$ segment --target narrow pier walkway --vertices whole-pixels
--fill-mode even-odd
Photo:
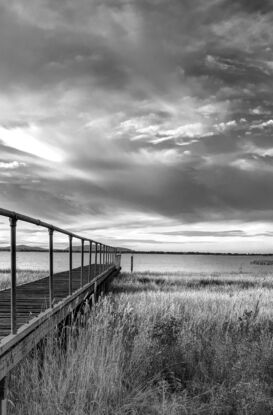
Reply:
[[[7,415],[6,382],[6,376],[42,339],[60,325],[70,323],[74,316],[81,312],[88,302],[91,306],[100,294],[105,292],[110,282],[120,271],[120,255],[114,247],[71,232],[37,219],[4,209],[0,208],[0,217],[8,218],[10,226],[10,250],[11,288],[0,292],[0,415]],[[28,223],[48,230],[49,245],[49,276],[18,286],[17,277],[17,268],[16,263],[17,257],[16,230],[18,221]],[[69,271],[54,273],[54,237],[55,233],[67,235],[69,244],[68,255]],[[73,269],[73,240],[80,241],[81,266]],[[89,252],[89,264],[85,266],[84,257],[85,252]],[[92,265],[92,256],[94,261]]]
[[[49,308],[49,277],[40,279],[18,286],[16,290],[16,316],[18,329],[43,311]],[[0,340],[10,334],[11,328],[11,289],[6,289],[0,292]],[[69,295],[69,271],[66,271],[53,274],[53,305],[58,303]],[[89,277],[89,266],[85,266],[83,269],[83,286],[95,278],[95,271],[97,275],[101,273],[103,269],[104,265],[97,265],[96,270],[95,265],[91,265],[91,274]],[[81,267],[73,269],[72,278],[72,292],[74,292],[80,288],[81,288]]]

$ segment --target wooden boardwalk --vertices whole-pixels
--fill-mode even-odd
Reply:
[[[0,292],[0,415],[7,415],[6,377],[10,370],[20,362],[46,336],[56,327],[70,322],[76,314],[82,310],[86,303],[93,304],[101,293],[104,293],[109,283],[120,271],[120,257],[116,248],[80,235],[75,234],[63,229],[37,219],[4,209],[0,208],[0,216],[8,218],[10,224],[11,288]],[[17,284],[16,250],[16,229],[18,220],[47,229],[49,238],[49,276],[44,278],[21,285]],[[68,254],[69,270],[64,272],[54,273],[54,233],[60,233],[67,236],[69,244]],[[81,266],[73,269],[73,242],[76,238],[81,244]],[[86,246],[89,254],[89,265],[84,265],[84,255],[86,251]],[[91,263],[93,255],[94,264]]]
[[[17,325],[18,329],[30,321],[41,313],[49,308],[49,277],[47,277],[18,286],[16,292],[16,305]],[[9,335],[11,331],[11,289],[0,291],[0,341],[5,337]],[[54,273],[53,280],[53,303],[56,304],[62,300],[69,296],[69,271]],[[73,269],[72,284],[72,293],[81,288],[81,267]],[[95,278],[95,266],[92,265],[90,278],[89,275],[89,266],[85,266],[83,269],[83,283],[84,285]],[[103,266],[97,265],[97,274],[101,273]]]
[[[10,334],[11,326],[11,289],[0,291],[0,409],[0,415],[7,415],[6,384],[6,377],[10,370],[15,366],[47,335],[56,327],[70,318],[72,314],[76,315],[86,303],[93,304],[99,295],[107,291],[107,287],[112,278],[116,276],[120,272],[120,268],[119,264],[110,263],[105,264],[80,267],[72,270],[72,294],[69,294],[69,272],[61,272],[53,275],[53,286],[54,300],[51,308],[49,305],[49,278],[47,277],[17,287],[16,310],[16,320],[18,329],[16,334]]]

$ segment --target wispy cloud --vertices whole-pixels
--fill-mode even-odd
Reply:
[[[73,228],[90,228],[95,235],[113,242],[139,246],[147,239],[147,248],[158,243],[161,248],[180,249],[180,244],[203,248],[198,244],[201,234],[168,235],[165,231],[168,224],[188,226],[187,232],[197,232],[193,226],[203,226],[205,219],[212,226],[224,220],[224,227],[208,236],[208,249],[230,249],[229,237],[236,237],[234,249],[250,249],[256,250],[249,232],[235,235],[236,231],[244,232],[250,222],[262,226],[256,234],[263,234],[272,218],[273,172],[271,167],[272,149],[272,86],[273,14],[271,2],[212,0],[175,1],[129,0],[98,1],[80,0],[76,3],[65,1],[13,0],[0,3],[0,51],[1,57],[0,80],[0,198],[1,206],[20,211]],[[262,241],[260,246],[270,250],[270,243]],[[95,225],[100,224],[102,232]]]

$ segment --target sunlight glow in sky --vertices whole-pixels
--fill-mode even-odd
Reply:
[[[28,132],[21,128],[7,129],[0,127],[0,139],[3,145],[13,148],[50,161],[54,162],[61,162],[62,158],[59,151],[53,148],[51,148],[47,145],[43,143],[42,139],[36,138],[31,135]],[[32,131],[33,134],[38,133],[37,128],[33,128],[34,131]]]

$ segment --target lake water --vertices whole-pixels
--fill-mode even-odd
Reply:
[[[208,273],[226,272],[259,273],[273,273],[273,265],[258,265],[251,263],[255,260],[260,259],[267,261],[273,261],[273,256],[236,256],[214,255],[191,255],[147,254],[134,254],[134,271],[182,272],[197,273],[201,272]],[[48,253],[44,252],[17,252],[17,267],[21,269],[33,269],[48,270]],[[54,253],[54,272],[68,270],[68,253]],[[10,256],[9,252],[0,252],[0,268],[5,269],[10,268]],[[122,254],[121,265],[123,271],[130,271],[130,264],[131,254]],[[81,257],[80,253],[73,253],[73,267],[80,266]],[[86,253],[84,259],[86,264],[88,264],[90,254]],[[92,255],[92,263],[94,259]]]

